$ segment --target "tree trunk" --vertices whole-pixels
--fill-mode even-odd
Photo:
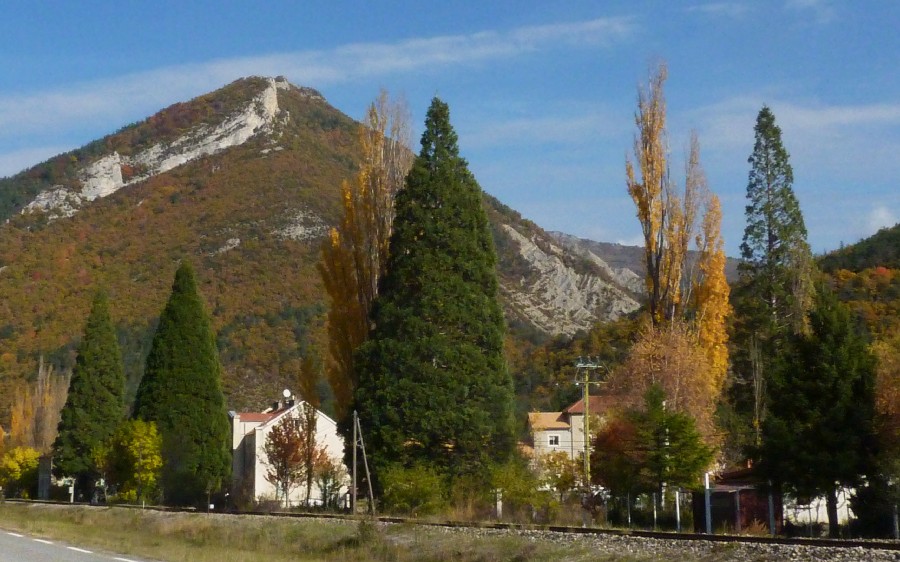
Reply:
[[[839,529],[837,505],[836,489],[832,488],[826,493],[826,505],[828,521],[829,533],[829,538],[839,538]]]

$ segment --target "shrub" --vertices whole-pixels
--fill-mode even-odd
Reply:
[[[0,459],[0,485],[2,485],[7,496],[28,498],[36,495],[38,479],[38,469],[40,453],[33,448],[21,446],[7,451]]]
[[[446,496],[444,479],[434,469],[420,465],[409,468],[397,467],[386,470],[382,477],[384,491],[382,497],[385,509],[394,512],[409,514],[415,516],[430,515],[438,512],[446,506]]]

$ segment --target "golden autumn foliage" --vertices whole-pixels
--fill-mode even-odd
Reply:
[[[664,303],[668,298],[667,292],[671,287],[663,286],[663,280],[666,276],[662,270],[667,216],[667,204],[665,197],[670,191],[667,160],[666,109],[663,86],[667,76],[667,68],[663,64],[651,78],[649,88],[638,90],[638,110],[635,116],[638,132],[633,146],[640,173],[640,182],[635,174],[634,165],[630,159],[626,159],[626,172],[628,192],[635,203],[644,241],[647,293],[651,316],[658,323],[664,312]]]
[[[631,363],[636,367],[658,356],[653,338],[671,341],[670,359],[703,356],[681,362],[691,374],[685,379],[686,373],[659,371],[660,383],[671,400],[686,405],[679,410],[695,417],[702,432],[709,438],[712,430],[712,408],[723,387],[728,365],[726,320],[731,311],[729,300],[730,291],[725,276],[726,259],[721,234],[721,210],[718,198],[710,192],[700,160],[700,147],[696,134],[692,134],[685,166],[684,188],[680,191],[669,172],[665,102],[663,86],[668,74],[665,65],[660,65],[646,88],[639,89],[634,152],[638,167],[626,158],[626,175],[628,191],[636,206],[644,240],[646,274],[645,279],[651,325],[632,351]],[[673,396],[688,378],[689,395],[697,395],[697,400],[680,400]],[[641,391],[634,396],[642,396],[646,385],[637,384]],[[691,241],[694,245],[696,259],[691,256]],[[635,376],[642,376],[637,370],[629,368]],[[699,400],[701,389],[707,397]]]
[[[342,218],[323,245],[319,269],[331,302],[328,319],[330,361],[326,371],[335,397],[335,403],[339,416],[346,414],[356,385],[356,378],[353,367],[353,352],[367,337],[369,330],[369,316],[378,288],[378,282],[386,262],[393,218],[393,199],[403,182],[412,161],[412,153],[409,147],[409,121],[404,104],[390,101],[386,92],[382,91],[377,100],[370,105],[364,122],[359,129],[362,153],[358,171],[353,181],[342,182]]]
[[[722,391],[728,367],[728,335],[726,321],[732,310],[729,299],[730,289],[725,277],[725,264],[726,260],[723,241],[720,235],[721,211],[718,196],[712,195],[708,199],[707,208],[702,222],[701,233],[697,237],[697,245],[700,249],[698,275],[693,281],[692,298],[699,344],[706,353],[710,363],[712,382],[717,394]]]
[[[896,463],[900,465],[900,407],[900,330],[891,336],[878,341],[872,345],[872,350],[877,359],[876,376],[875,401],[881,449],[895,457]]]
[[[37,376],[33,382],[22,383],[11,404],[8,441],[11,447],[23,446],[31,448],[43,453],[49,452],[56,437],[61,410],[65,403],[69,384],[69,376],[65,374],[57,374],[52,366],[45,365],[42,357],[40,361]]]
[[[613,373],[609,382],[609,393],[622,397],[622,408],[627,409],[640,409],[645,395],[652,386],[657,385],[665,392],[667,409],[689,415],[695,420],[698,429],[708,444],[715,444],[717,439],[714,421],[714,413],[719,392],[715,380],[710,377],[712,370],[709,357],[700,343],[697,330],[690,324],[681,320],[677,320],[659,327],[648,322],[642,327],[626,360]]]

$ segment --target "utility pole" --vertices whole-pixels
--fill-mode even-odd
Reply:
[[[583,395],[582,399],[584,408],[583,424],[584,444],[583,461],[584,483],[584,506],[586,510],[590,507],[589,501],[591,496],[590,491],[590,397],[589,385],[599,385],[606,381],[597,379],[591,380],[591,373],[606,367],[599,363],[599,358],[585,358],[579,357],[575,365],[576,369],[575,385],[582,385]]]

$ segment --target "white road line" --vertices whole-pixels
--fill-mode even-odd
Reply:
[[[116,557],[113,559],[122,562],[137,562],[126,558]]]
[[[76,547],[70,546],[65,547],[76,552],[91,554],[94,552],[87,550]]]
[[[22,536],[24,535],[12,532],[7,532],[8,535],[20,538],[24,537]]]
[[[50,541],[42,539],[33,539],[34,541],[45,544],[51,545],[54,544]]]

